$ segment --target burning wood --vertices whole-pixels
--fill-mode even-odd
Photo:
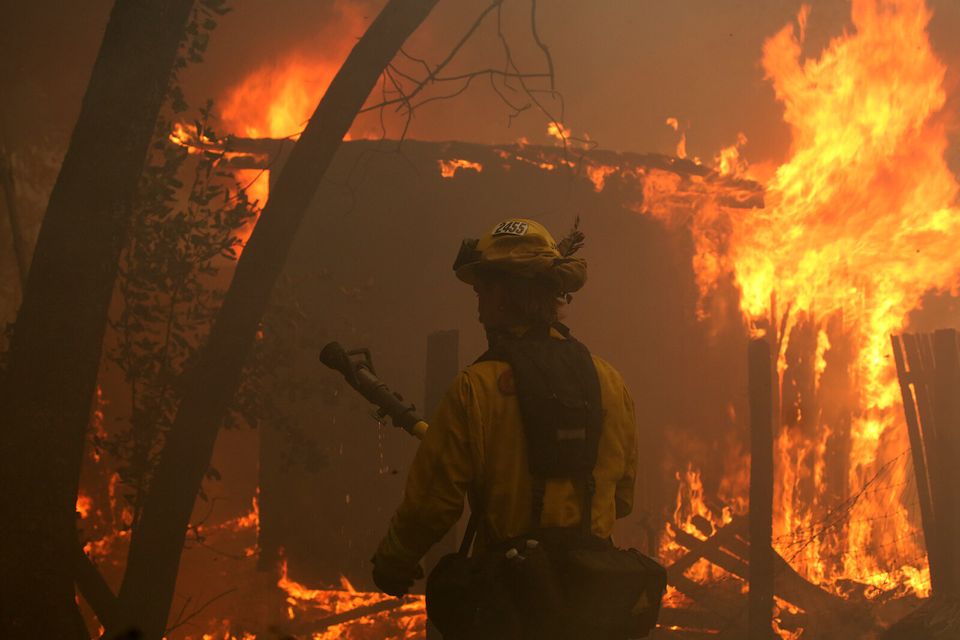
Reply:
[[[483,166],[479,163],[461,159],[453,159],[449,160],[438,160],[438,164],[442,178],[453,178],[459,170],[470,170],[478,173],[483,171]]]
[[[281,565],[281,576],[276,585],[286,593],[288,606],[287,613],[290,621],[299,620],[295,632],[309,633],[314,640],[332,640],[336,638],[360,639],[389,638],[406,638],[413,634],[423,633],[426,621],[425,604],[423,596],[409,596],[399,599],[378,592],[368,593],[358,592],[345,577],[341,577],[342,587],[338,589],[318,589],[310,588],[289,578],[287,571],[287,563],[285,559]]]
[[[751,570],[771,579],[772,628],[783,640],[872,633],[921,599],[936,596],[890,631],[891,639],[956,628],[957,608],[950,595],[960,589],[960,555],[953,548],[960,533],[960,475],[952,469],[960,448],[959,353],[955,335],[898,335],[927,293],[958,291],[959,185],[944,156],[949,145],[947,70],[926,33],[931,13],[923,0],[852,0],[851,27],[807,58],[809,7],[764,43],[761,62],[793,138],[784,163],[764,168],[746,162],[747,135],[728,128],[719,152],[698,152],[689,116],[672,106],[653,117],[671,155],[605,151],[536,102],[554,94],[552,59],[548,75],[486,70],[494,87],[525,95],[509,119],[539,106],[546,123],[514,144],[403,142],[421,187],[447,208],[424,215],[401,207],[405,179],[381,175],[376,190],[350,179],[361,162],[390,142],[359,120],[331,138],[331,149],[346,132],[338,161],[317,199],[324,214],[349,199],[363,214],[356,237],[347,216],[329,216],[306,237],[312,249],[290,260],[311,291],[336,278],[316,308],[354,332],[386,340],[400,316],[452,319],[444,290],[398,263],[396,248],[432,261],[452,203],[465,222],[520,202],[537,216],[579,214],[607,234],[607,244],[596,243],[598,271],[618,294],[614,311],[668,317],[656,328],[697,316],[697,341],[662,349],[650,361],[664,363],[683,350],[703,352],[675,365],[677,381],[700,369],[721,400],[699,414],[670,407],[653,420],[652,450],[668,462],[648,476],[667,485],[650,488],[650,512],[626,528],[669,565],[671,584],[659,633],[676,638],[744,637]],[[174,623],[197,622],[189,637],[249,639],[277,630],[320,638],[402,637],[424,633],[424,599],[393,600],[334,579],[340,571],[358,580],[366,559],[353,560],[369,522],[350,513],[324,533],[348,551],[315,567],[304,552],[290,554],[294,573],[313,576],[314,587],[295,580],[265,552],[259,563],[260,495],[248,506],[252,481],[227,513],[190,521],[187,552],[206,556],[182,572],[192,588],[222,578],[254,585],[227,616],[215,592],[186,603]],[[249,199],[261,210],[290,150],[370,17],[350,3],[333,3],[340,27],[319,48],[303,46],[257,62],[226,83],[213,118],[222,135],[200,123],[177,122],[166,137],[166,150],[234,177],[225,199]],[[90,428],[91,448],[75,505],[82,547],[80,587],[106,618],[139,514],[127,495],[128,470],[99,466],[108,435],[99,387]],[[774,347],[773,467],[748,452],[739,369],[702,366],[716,344],[738,356],[748,338],[765,338]],[[375,456],[379,493],[403,461],[380,433],[375,443],[335,438],[337,394],[323,405],[323,456],[353,462],[350,446]],[[772,542],[750,546],[750,488],[773,491]],[[395,62],[388,65],[378,89],[385,104],[413,111],[401,86],[422,81]],[[635,334],[614,331],[619,321],[640,332],[634,317],[597,320],[588,328],[627,352],[646,348]],[[374,306],[368,298],[391,295],[400,272],[433,297]],[[432,83],[476,78],[433,66],[402,50],[401,57]],[[264,497],[264,520],[279,530],[306,526],[278,517],[279,508]],[[623,247],[639,241],[654,259],[613,262]],[[335,251],[359,237],[370,265]],[[645,298],[648,277],[652,288],[688,287],[673,297]],[[389,326],[356,316],[384,317],[383,307],[403,310]],[[549,78],[550,89],[520,92],[529,77]],[[655,279],[682,260],[694,275]],[[267,442],[264,455],[286,473],[286,460]],[[762,466],[774,482],[750,483],[750,473]],[[361,503],[352,486],[330,500]],[[655,377],[642,362],[629,375],[647,381]],[[762,545],[772,569],[749,562]],[[430,235],[429,243],[409,251],[411,237]],[[13,207],[12,178],[4,174],[8,206]],[[291,351],[305,351],[297,324]],[[324,264],[320,243],[338,259]],[[500,190],[503,200],[476,198]],[[695,387],[677,386],[676,400]],[[245,242],[256,220],[239,233]],[[303,482],[289,493],[310,493]],[[489,210],[471,209],[479,199]]]

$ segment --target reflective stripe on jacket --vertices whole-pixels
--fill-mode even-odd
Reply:
[[[482,546],[529,532],[533,527],[531,520],[531,477],[528,470],[524,431],[509,365],[499,361],[482,361],[460,372],[438,407],[410,468],[403,500],[377,553],[414,564],[458,521],[463,510],[465,493],[469,494],[471,505],[479,505],[483,515],[478,542]],[[633,403],[618,372],[604,360],[592,356],[599,377],[604,418],[595,473],[596,491],[593,501],[591,522],[593,534],[604,539],[610,535],[615,519],[630,514],[633,504],[637,441]],[[571,479],[547,480],[541,526],[546,527],[575,527],[580,522],[581,498]]]

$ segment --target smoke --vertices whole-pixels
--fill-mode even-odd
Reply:
[[[662,123],[672,115],[685,126],[690,156],[708,159],[744,132],[750,141],[744,153],[753,162],[784,160],[790,140],[780,110],[758,64],[763,40],[792,18],[801,4],[798,0],[717,3],[710,0],[691,0],[681,3],[631,3],[608,1],[589,3],[539,3],[539,31],[554,57],[558,88],[564,96],[565,125],[610,149],[673,153],[677,136]],[[49,1],[14,5],[0,29],[8,49],[0,59],[0,82],[5,98],[2,118],[11,147],[45,136],[54,136],[66,144],[112,4],[110,0],[62,4]],[[276,2],[238,0],[213,34],[206,61],[190,69],[184,78],[190,100],[197,105],[205,99],[223,100],[228,89],[262,65],[279,62],[292,53],[325,56],[331,43],[361,36],[359,28],[375,18],[383,0],[280,0]],[[410,137],[438,140],[455,139],[485,143],[521,139],[547,142],[545,118],[532,109],[511,122],[509,112],[484,80],[451,103],[440,102],[427,106],[413,124]],[[440,4],[408,49],[437,62],[488,3],[484,0],[464,0]],[[529,38],[529,3],[519,0],[506,2],[503,25],[523,66],[531,70],[543,70],[542,60]],[[840,0],[816,0],[812,4],[807,43],[814,52],[847,27],[848,3]],[[930,0],[934,15],[931,29],[934,46],[949,65],[960,64],[960,45],[952,36],[960,26],[960,9],[953,0]],[[503,66],[494,20],[489,21],[454,65],[456,70]],[[351,16],[348,22],[357,33],[342,29],[345,14]]]

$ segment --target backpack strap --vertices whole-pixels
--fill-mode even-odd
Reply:
[[[546,484],[546,478],[540,475],[532,475],[531,498],[531,522],[534,530],[540,529],[540,526],[544,504]]]
[[[580,527],[588,535],[591,530],[592,504],[595,487],[593,472],[597,457],[602,420],[599,379],[589,350],[573,337],[566,326],[557,323],[552,326],[533,327],[521,337],[508,334],[490,335],[490,348],[476,362],[495,360],[507,362],[512,367],[527,444],[528,466],[532,477],[531,522],[534,529],[539,529],[544,505],[546,480],[556,478],[570,478],[578,485],[582,496]],[[551,327],[566,339],[554,340],[550,334]]]
[[[472,509],[465,529],[464,536],[458,550],[458,554],[464,557],[468,556],[472,545],[476,537],[479,527],[480,513],[479,509]]]

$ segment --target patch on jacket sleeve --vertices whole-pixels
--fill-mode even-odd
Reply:
[[[499,391],[505,395],[516,395],[516,390],[513,372],[510,368],[501,373],[498,377],[497,383]]]

